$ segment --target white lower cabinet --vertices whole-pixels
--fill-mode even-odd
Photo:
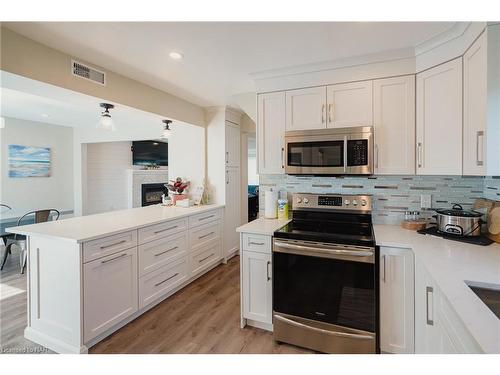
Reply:
[[[266,324],[272,324],[272,257],[271,252],[267,253],[262,253],[250,251],[243,251],[242,262],[242,286],[243,318]]]
[[[415,352],[419,354],[444,354],[467,353],[482,353],[481,349],[477,343],[470,334],[445,297],[441,292],[423,264],[417,260],[415,272]]]
[[[86,263],[83,267],[84,287],[84,340],[87,342],[131,315],[138,310],[138,281],[137,246],[130,249]]]
[[[380,247],[380,346],[382,352],[393,353],[414,353],[414,266],[413,253],[411,249],[384,247]]]

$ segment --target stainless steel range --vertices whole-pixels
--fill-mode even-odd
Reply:
[[[328,353],[378,353],[378,290],[376,270],[377,253],[373,234],[371,214],[371,197],[366,195],[322,195],[297,193],[293,195],[292,210],[293,219],[288,225],[274,233],[273,254],[273,312],[274,340],[284,342]]]

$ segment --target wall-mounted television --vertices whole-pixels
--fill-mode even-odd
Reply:
[[[148,140],[146,141],[133,141],[132,143],[133,165],[149,165],[168,166],[168,143],[166,142],[154,140]]]

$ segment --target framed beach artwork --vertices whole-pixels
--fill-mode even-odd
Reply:
[[[9,177],[15,178],[36,177],[50,177],[50,148],[18,145],[8,145],[8,151]]]

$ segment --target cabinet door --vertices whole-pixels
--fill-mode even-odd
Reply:
[[[375,174],[415,174],[415,75],[376,80],[373,82],[374,118],[375,166]]]
[[[233,167],[240,167],[240,130],[239,126],[226,121],[225,133],[226,141],[225,139],[226,149],[226,166]]]
[[[486,153],[486,127],[487,105],[487,33],[485,31],[468,50],[463,57],[464,68],[463,75],[464,95],[463,99],[464,103],[463,153],[463,175],[486,175],[486,165],[485,161]]]
[[[258,172],[261,174],[284,174],[284,145],[285,123],[285,114],[286,110],[285,99],[285,92],[275,92],[277,93],[258,94],[258,115],[257,134]]]
[[[327,87],[327,119],[328,127],[336,128],[341,127],[372,126],[373,120],[372,81],[364,81],[351,83],[332,85]]]
[[[458,58],[418,74],[417,76],[417,174],[426,175],[462,175],[462,58]]]
[[[130,249],[84,264],[84,340],[87,342],[131,315],[138,310],[138,284],[137,247]]]
[[[226,168],[226,195],[224,221],[224,256],[225,256],[239,249],[239,236],[235,229],[241,225],[241,217],[240,208],[241,204],[240,191],[241,184],[240,179],[240,172],[239,168]]]
[[[286,130],[294,130],[319,129],[326,128],[326,87],[322,86],[323,87],[317,87],[287,91],[286,94]]]
[[[380,331],[381,337],[380,339],[381,351],[391,353],[414,353],[414,264],[412,251],[408,249],[380,247]]]
[[[438,324],[437,315],[434,307],[438,305],[438,290],[434,281],[430,276],[425,268],[418,260],[415,265],[415,353],[420,354],[441,353],[441,340],[442,338]]]
[[[259,322],[272,324],[272,284],[271,275],[272,269],[271,258],[271,254],[267,254],[247,251],[244,250],[242,260],[242,282],[243,304],[243,317],[247,319],[251,319]]]

